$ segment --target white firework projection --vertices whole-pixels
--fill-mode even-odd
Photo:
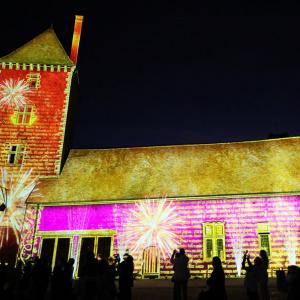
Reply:
[[[18,80],[10,79],[8,80],[4,80],[4,81],[0,86],[0,107],[10,107],[15,108],[23,107],[27,102],[27,94],[30,90],[28,85],[26,81],[22,80]]]
[[[231,236],[233,253],[235,260],[236,268],[238,277],[241,277],[242,263],[244,253],[243,249],[244,243],[244,238],[246,234],[242,221],[239,217],[240,216],[241,216],[243,211],[245,211],[245,204],[244,207],[238,209],[236,213],[236,218],[235,216],[236,221],[234,225],[231,230],[232,230]]]
[[[290,221],[284,233],[284,244],[286,251],[289,265],[296,265],[297,257],[297,246],[298,242],[297,240],[298,228],[297,223],[293,220],[294,221]]]
[[[287,221],[284,227],[282,225],[280,226],[281,230],[278,232],[283,240],[289,266],[290,265],[295,265],[296,263],[297,257],[298,241],[299,227],[296,221],[299,217],[299,209],[292,204],[287,202],[284,198],[279,198],[280,201],[274,202],[274,206],[276,213],[277,219],[276,223],[280,224],[282,218]]]
[[[25,209],[25,201],[31,193],[33,197],[41,196],[38,190],[37,185],[38,181],[37,177],[32,178],[31,173],[32,173],[32,169],[23,172],[21,168],[17,174],[13,173],[9,174],[6,169],[2,168],[1,173],[1,186],[6,189],[7,195],[7,206],[5,210],[0,213],[0,249],[3,245],[4,241],[8,242],[9,236],[9,229],[12,228],[16,239],[17,243],[19,243],[19,237],[22,227],[24,217]],[[1,193],[0,196],[2,204],[4,201],[4,193]]]
[[[231,235],[232,241],[233,252],[235,260],[237,273],[238,277],[242,276],[241,275],[241,271],[243,256],[244,255],[243,251],[244,233],[243,231],[239,231],[237,227],[235,230],[235,233]]]
[[[173,232],[174,227],[179,221],[179,217],[175,210],[175,206],[171,207],[171,203],[166,204],[166,199],[161,199],[159,200],[146,200],[142,202],[137,202],[134,209],[131,210],[132,217],[129,224],[126,227],[125,237],[127,245],[133,245],[130,249],[132,253],[141,253],[142,250],[150,246],[156,246],[164,258],[166,257],[166,253],[172,253],[173,249],[178,247],[179,236]]]
[[[68,216],[67,214],[68,222],[68,229],[71,230],[77,229],[78,230],[82,230],[86,228],[86,224],[88,219],[89,219],[90,207],[86,206],[81,207],[77,206],[71,206],[68,211]],[[71,257],[73,257],[75,261],[74,264],[76,267],[79,259],[79,236],[74,236],[73,241],[73,245],[71,249]],[[73,271],[73,276],[74,276],[76,269],[75,267]]]
[[[113,208],[113,213],[114,227],[117,228],[119,223],[121,228],[125,228],[124,225],[124,221],[123,217],[124,215],[122,211],[120,206],[117,204],[115,204]],[[121,259],[126,251],[126,237],[124,233],[124,230],[120,231],[119,231],[117,235],[116,242],[117,248]]]

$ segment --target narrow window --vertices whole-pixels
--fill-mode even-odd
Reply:
[[[213,252],[213,240],[211,239],[206,239],[206,257],[208,258],[212,258]]]
[[[258,237],[260,250],[265,250],[269,256],[271,255],[271,251],[270,236],[270,232],[268,223],[259,223],[258,226]]]
[[[23,163],[25,151],[25,147],[22,145],[10,145],[8,155],[8,163],[11,164],[16,165],[20,165]]]
[[[51,238],[43,238],[42,241],[40,251],[40,258],[47,263],[48,266],[51,266],[52,271],[57,264],[66,262],[68,260],[70,251],[70,238],[64,237],[62,238],[55,237]]]
[[[226,256],[225,249],[225,240],[224,223],[220,222],[214,222],[210,223],[204,223],[203,226],[203,236],[204,260],[207,261],[211,261],[212,257],[217,256],[223,261],[224,261]]]
[[[223,243],[224,239],[220,238],[218,239],[217,240],[217,255],[219,258],[223,258],[224,254],[224,245]]]
[[[38,89],[40,86],[40,81],[41,75],[38,73],[28,73],[30,74],[26,75],[27,81],[27,83],[30,89]]]

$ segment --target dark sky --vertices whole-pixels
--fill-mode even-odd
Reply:
[[[62,1],[42,1],[32,4],[27,1],[17,5],[14,1],[1,8],[0,28],[1,40],[0,55],[3,56],[29,40],[53,24],[55,31],[68,52],[70,48],[75,14],[85,15],[78,61],[81,97],[77,105],[78,109],[73,136],[73,148],[101,148],[155,145],[208,143],[264,139],[272,132],[276,134],[287,133],[291,136],[300,135],[300,30],[299,5],[288,6],[288,1],[246,1],[200,1],[196,4],[186,4],[190,2],[142,1],[134,5],[127,1]]]

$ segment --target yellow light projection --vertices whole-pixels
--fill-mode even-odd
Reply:
[[[143,147],[137,148],[85,150],[77,149],[72,149],[63,170],[59,178],[42,180],[41,190],[46,197],[39,199],[29,199],[29,202],[70,203],[76,201],[103,201],[152,198],[159,198],[164,195],[171,197],[221,196],[232,195],[288,193],[300,193],[300,137],[282,139],[232,143],[151,147]]]
[[[23,107],[17,109],[19,110],[15,110],[13,114],[10,119],[11,119],[12,124],[17,125],[25,125],[30,126],[35,123],[35,122],[37,119],[36,112],[35,114],[34,106],[30,105],[26,105]]]

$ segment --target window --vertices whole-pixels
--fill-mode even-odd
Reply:
[[[31,124],[32,119],[33,115],[33,106],[30,105],[26,105],[22,107],[19,107],[18,111],[16,113],[16,123],[19,124],[27,124],[27,125]]]
[[[9,164],[20,165],[23,163],[25,151],[25,147],[22,145],[10,145],[9,147],[8,158],[8,162]]]
[[[41,75],[38,73],[31,73],[27,75],[26,74],[27,82],[27,83],[30,89],[38,89],[40,86],[40,81]]]
[[[214,222],[210,223],[204,223],[203,226],[203,252],[204,260],[207,261],[211,261],[214,256],[218,256],[222,261],[224,261],[226,256],[225,249],[225,240],[224,223],[220,222]]]
[[[116,232],[112,230],[80,230],[74,228],[74,230],[65,231],[63,235],[61,233],[50,231],[40,231],[36,238],[41,238],[37,255],[43,260],[53,269],[57,263],[66,261],[71,257],[77,257],[74,265],[73,276],[76,278],[81,275],[86,263],[86,256],[88,252],[92,252],[95,254],[100,254],[106,259],[112,255],[113,247],[113,236]]]
[[[63,238],[59,238],[53,237],[55,238],[43,238],[42,241],[40,251],[40,258],[47,263],[47,265],[51,266],[52,270],[59,263],[66,262],[68,259],[70,255],[70,244],[71,246],[70,238],[65,237],[67,238],[61,237]]]
[[[78,272],[79,278],[82,274],[82,271],[86,262],[85,263],[85,258],[88,252],[93,252],[97,254],[101,254],[106,258],[108,258],[111,254],[111,237],[82,237],[81,240],[80,252],[79,259]]]
[[[260,250],[265,250],[270,257],[271,253],[270,236],[270,232],[268,223],[259,223],[258,226],[258,232],[259,246]]]

